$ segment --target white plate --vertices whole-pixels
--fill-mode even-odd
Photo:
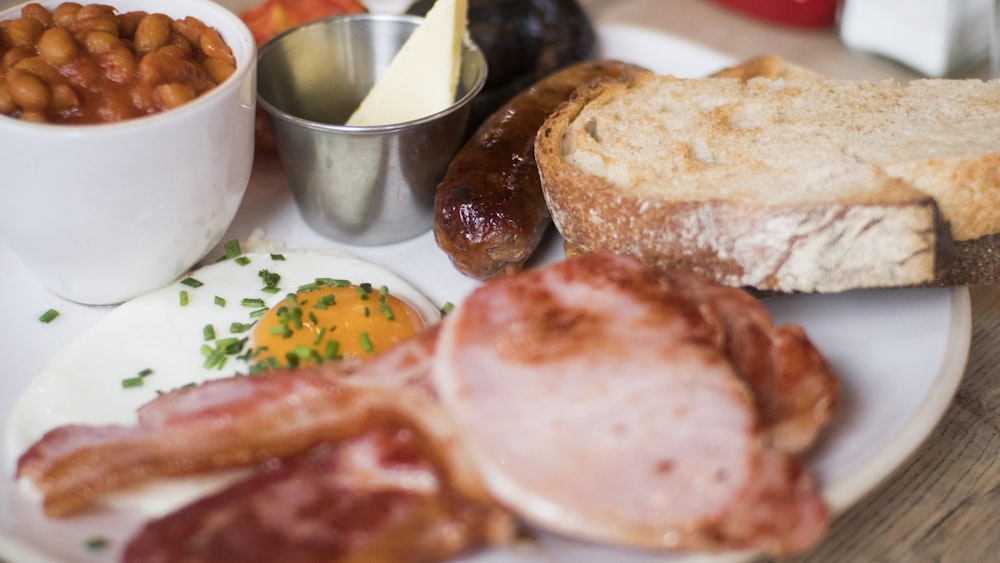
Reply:
[[[970,339],[970,304],[966,288],[859,292],[828,296],[800,296],[771,299],[766,303],[778,321],[802,323],[843,379],[842,399],[831,429],[808,460],[834,510],[840,512],[877,484],[903,462],[935,426],[951,400],[964,370]],[[0,242],[0,294],[6,295],[0,339],[5,348],[5,370],[0,382],[0,415],[5,420],[16,398],[45,360],[107,313],[108,309],[81,306],[58,299],[39,287],[4,243]],[[115,560],[124,542],[141,522],[125,513],[97,510],[62,520],[44,519],[37,505],[23,498],[9,474],[11,460],[7,460],[8,478],[0,479],[0,556],[10,561],[94,562]],[[301,220],[274,160],[260,161],[238,217],[226,238],[244,238],[261,226],[269,238],[300,248],[336,246],[312,232]],[[599,29],[605,55],[641,63],[659,72],[685,76],[701,76],[730,63],[728,57],[652,31],[602,24]],[[457,274],[428,233],[408,242],[379,248],[347,247],[350,251],[388,267],[408,279],[438,303],[459,303],[476,282]],[[547,539],[544,543],[556,551],[544,560],[605,561],[613,555],[607,549]],[[470,559],[494,562],[538,561],[544,558],[531,549],[484,552]],[[562,245],[552,236],[540,254],[539,263],[560,258]],[[96,535],[111,539],[110,548],[97,553],[86,551],[85,542]],[[49,326],[38,322],[37,317],[51,306],[63,314]],[[615,561],[665,559],[613,552]],[[714,561],[744,558],[741,553],[732,557],[710,557]],[[702,560],[697,557],[666,557],[671,560]]]

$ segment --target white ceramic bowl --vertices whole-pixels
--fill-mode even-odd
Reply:
[[[91,125],[36,124],[0,115],[0,235],[46,288],[60,297],[87,304],[114,304],[174,281],[218,243],[234,217],[247,186],[253,162],[256,77],[256,47],[250,31],[234,13],[209,0],[101,0],[123,12],[138,10],[163,13],[173,18],[192,16],[215,28],[233,50],[238,70],[213,90],[180,107],[146,117],[109,124]],[[0,21],[20,17],[19,5],[0,12]],[[46,1],[41,4],[52,10],[60,1]]]

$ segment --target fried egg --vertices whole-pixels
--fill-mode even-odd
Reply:
[[[46,363],[18,400],[8,421],[7,460],[11,463],[48,430],[64,424],[135,424],[137,408],[164,392],[223,377],[352,357],[363,361],[414,335],[420,329],[441,319],[440,309],[402,278],[381,267],[339,251],[284,251],[277,253],[239,253],[195,271],[174,284],[123,303]],[[193,498],[207,485],[189,486],[194,480],[185,480],[182,489],[137,500],[154,513],[169,509],[176,501],[157,509],[154,497]]]

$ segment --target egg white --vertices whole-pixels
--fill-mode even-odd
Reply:
[[[242,266],[232,258],[200,268],[189,275],[204,285],[194,288],[179,282],[124,303],[44,364],[12,409],[7,427],[8,463],[12,467],[18,456],[50,429],[67,424],[135,424],[137,408],[156,397],[160,392],[248,371],[247,363],[231,356],[221,369],[206,368],[201,348],[206,343],[202,328],[211,323],[218,338],[238,336],[229,333],[232,322],[251,323],[250,312],[258,308],[241,306],[243,298],[262,298],[268,308],[278,303],[298,287],[322,278],[345,279],[357,284],[367,282],[376,287],[386,285],[390,293],[409,303],[428,326],[440,319],[440,309],[406,281],[386,269],[337,250],[281,250],[284,260],[276,260],[268,253],[243,254],[250,262]],[[162,513],[221,484],[218,479],[176,479],[111,499],[113,504],[123,504],[151,514]],[[261,291],[264,283],[258,273],[263,269],[280,275],[279,291],[269,294]],[[150,369],[141,386],[123,388],[122,381]],[[180,305],[180,292],[187,291],[188,305]],[[216,296],[225,300],[225,307],[216,304]]]

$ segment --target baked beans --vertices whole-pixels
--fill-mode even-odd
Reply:
[[[235,72],[236,62],[231,49],[215,30],[194,17],[174,19],[162,14],[137,11],[122,13],[107,5],[64,2],[51,11],[36,2],[23,6],[20,18],[0,22],[0,113],[27,121],[73,124],[107,123],[152,114],[181,105],[212,89]]]

